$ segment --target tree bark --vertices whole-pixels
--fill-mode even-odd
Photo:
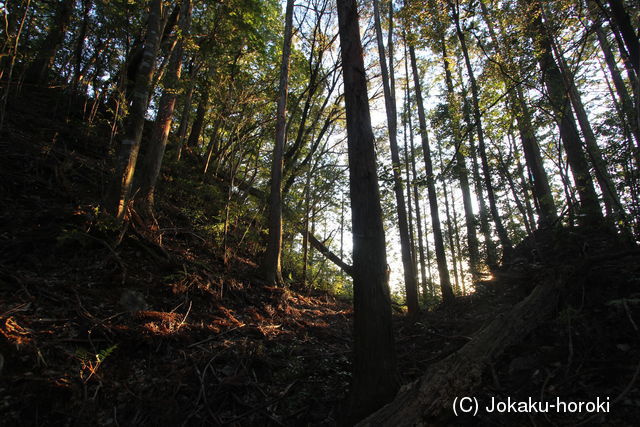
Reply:
[[[479,90],[473,69],[471,63],[465,37],[460,26],[459,16],[457,10],[451,2],[447,0],[451,10],[455,26],[456,32],[462,51],[471,87],[473,112],[478,140],[478,146],[491,215],[495,225],[497,233],[503,249],[503,260],[509,260],[513,249],[511,241],[504,226],[498,210],[495,193],[491,179],[491,171],[490,171],[484,138],[484,134],[479,103]]]
[[[481,175],[477,157],[477,149],[474,138],[474,133],[469,131],[469,143],[471,155],[472,167],[472,172],[476,195],[479,207],[479,220],[480,230],[484,238],[486,253],[486,263],[491,268],[497,267],[497,253],[495,244],[492,238],[489,220],[489,215],[484,195],[483,182]],[[467,92],[463,85],[462,89],[463,103],[463,116],[469,130],[474,128],[471,120],[470,111],[471,108],[468,101]]]
[[[595,32],[606,63],[619,99],[622,111],[625,119],[635,139],[637,150],[640,150],[640,127],[634,111],[633,101],[630,95],[619,70],[608,39],[600,23],[594,21]]]
[[[601,223],[603,219],[587,161],[585,157],[575,121],[571,109],[571,105],[562,74],[552,55],[552,42],[547,34],[542,20],[540,3],[536,0],[533,4],[532,12],[534,17],[530,24],[530,31],[536,45],[536,55],[548,93],[550,103],[560,130],[560,135],[568,160],[580,199],[580,222],[585,225],[592,225]]]
[[[527,105],[521,84],[515,86],[515,94],[509,95],[509,103],[514,113],[527,165],[531,173],[532,189],[539,215],[542,225],[554,223],[557,217],[557,213],[548,179],[533,126],[531,113]],[[493,30],[492,19],[485,3],[481,0],[480,3],[482,15],[490,30],[490,35],[497,51],[501,45],[496,34]],[[503,43],[501,50],[506,52],[509,65],[515,63],[509,44]],[[505,30],[500,20],[497,20],[501,37],[506,38]]]
[[[462,152],[463,146],[460,123],[458,119],[451,116],[453,123],[454,142],[456,146],[456,162],[455,169],[460,185],[463,197],[463,203],[467,233],[467,239],[469,260],[469,264],[473,281],[479,280],[480,264],[479,245],[476,230],[476,219],[473,211],[466,160]],[[442,42],[443,65],[445,73],[445,79],[450,105],[455,102],[455,94],[452,75],[449,67],[449,63],[447,55],[446,42],[443,35],[441,42]]]
[[[190,24],[192,6],[190,0],[183,0],[180,13],[179,29],[181,33],[171,56],[165,81],[165,90],[159,102],[159,106],[150,141],[148,152],[143,160],[138,199],[140,203],[142,213],[149,218],[153,218],[155,188],[159,175],[173,118],[174,110],[181,77],[184,46],[184,41],[188,36]]]
[[[126,122],[124,134],[119,151],[115,174],[107,200],[107,206],[117,218],[123,219],[131,191],[142,135],[149,98],[149,90],[160,39],[163,10],[163,2],[159,0],[153,0],[150,7],[148,26],[148,36],[146,41],[142,60],[136,77],[136,81],[133,93],[133,101]]]
[[[210,87],[208,81],[202,90],[200,100],[196,112],[196,116],[192,125],[190,133],[187,142],[187,147],[197,147],[199,143],[201,134],[204,127],[205,118],[207,114],[209,107]],[[184,150],[184,147],[180,148]]]
[[[444,241],[439,214],[437,195],[435,185],[435,180],[428,137],[424,107],[421,86],[420,77],[418,71],[414,46],[409,45],[409,51],[414,82],[414,88],[416,96],[416,101],[418,109],[419,125],[422,143],[426,174],[428,194],[435,248],[443,302],[448,303],[454,300],[454,295],[451,284],[444,246]]]
[[[46,84],[48,81],[50,68],[53,64],[58,50],[63,41],[74,11],[75,0],[61,0],[58,3],[51,27],[46,37],[40,46],[36,57],[27,71],[25,81],[34,84]]]
[[[275,144],[273,154],[271,173],[268,226],[269,231],[267,245],[262,267],[265,280],[270,284],[284,284],[281,272],[282,232],[282,182],[283,156],[286,137],[286,110],[288,89],[289,67],[293,21],[293,12],[294,0],[287,0],[285,19],[285,24],[282,59],[280,70],[280,78],[277,107]]]
[[[400,160],[397,139],[397,112],[395,94],[390,83],[390,74],[393,83],[393,44],[389,45],[390,55],[390,64],[388,68],[386,58],[381,26],[378,0],[373,0],[376,34],[385,102],[390,150],[391,152],[394,183],[394,192],[395,192],[402,258],[404,270],[404,277],[407,305],[409,314],[413,316],[419,312],[418,297],[416,279],[416,270],[412,255],[403,185],[401,173],[402,167]],[[393,21],[390,20],[390,27]]]
[[[422,282],[422,295],[424,300],[426,300],[429,289],[427,273],[426,272],[426,264],[427,260],[425,256],[422,219],[419,194],[417,183],[412,183],[411,188],[413,192],[413,198],[415,205],[417,236],[417,243]],[[405,69],[406,83],[405,87],[406,111],[405,111],[409,134],[410,159],[412,176],[416,179],[417,175],[415,150],[411,103],[409,86],[410,76],[408,66],[409,59],[407,49],[406,39],[403,34],[403,39],[405,39]]]
[[[350,415],[346,421],[351,424],[391,400],[399,387],[392,327],[385,240],[376,168],[374,139],[368,102],[367,87],[356,0],[338,0],[337,4],[346,112],[353,238],[354,333],[352,388],[349,401]]]
[[[619,0],[608,0],[612,13],[612,17],[619,29],[629,55],[629,59],[635,71],[636,79],[640,78],[640,42],[632,23],[631,19],[624,6],[623,1]]]

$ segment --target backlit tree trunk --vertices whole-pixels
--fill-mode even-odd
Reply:
[[[602,215],[586,158],[582,149],[582,145],[571,109],[571,105],[562,74],[552,55],[552,43],[546,32],[542,19],[540,3],[534,2],[532,11],[533,17],[530,26],[531,33],[536,43],[536,54],[547,90],[551,106],[560,130],[560,135],[577,189],[580,200],[580,223],[585,224],[596,224],[601,222]]]
[[[414,87],[418,111],[420,132],[421,136],[425,165],[429,203],[430,208],[436,256],[440,280],[440,286],[444,303],[451,302],[454,298],[445,253],[444,242],[439,214],[437,196],[430,149],[426,124],[426,118],[423,101],[420,78],[417,67],[415,51],[414,47],[410,45],[409,51],[414,82]]]
[[[409,314],[414,315],[419,311],[416,278],[416,271],[411,252],[411,246],[401,173],[401,165],[397,140],[397,112],[394,92],[390,83],[390,74],[393,84],[393,44],[389,45],[390,55],[390,65],[388,69],[387,65],[381,27],[378,0],[373,0],[375,24],[381,72],[387,117],[389,142],[391,152],[398,221],[398,226],[400,234],[401,251],[404,270],[404,277],[407,303]]]
[[[352,218],[353,250],[354,320],[353,374],[349,406],[351,412],[348,423],[352,424],[392,399],[399,387],[392,327],[385,240],[376,168],[374,141],[367,95],[367,88],[359,26],[356,0],[337,0],[346,111]]]
[[[63,42],[66,32],[71,21],[72,15],[74,10],[75,0],[63,0],[58,2],[57,8],[47,36],[39,47],[37,56],[29,67],[25,80],[30,83],[37,84],[43,84],[47,83],[49,76],[49,72],[54,61],[58,50]]]

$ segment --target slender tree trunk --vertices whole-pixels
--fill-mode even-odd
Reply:
[[[138,197],[142,212],[149,219],[153,217],[154,199],[156,183],[159,176],[162,163],[173,118],[174,110],[181,77],[184,46],[184,41],[189,32],[192,6],[190,0],[183,0],[181,8],[179,28],[181,33],[171,56],[168,67],[168,71],[165,81],[165,90],[159,101],[158,111],[154,125],[148,150],[143,160],[140,182],[140,193]]]
[[[451,285],[448,267],[447,264],[443,237],[439,215],[437,196],[429,143],[426,122],[426,117],[424,109],[420,78],[418,71],[414,47],[410,45],[409,51],[414,82],[414,87],[418,111],[420,132],[422,141],[423,153],[425,164],[428,194],[436,255],[443,301],[447,303],[451,302],[454,298],[454,294]]]
[[[426,299],[428,293],[430,290],[431,273],[427,277],[427,263],[430,271],[430,261],[425,254],[425,244],[424,240],[426,236],[424,236],[420,203],[418,188],[417,184],[414,184],[412,189],[415,203],[417,232],[418,245],[418,251],[420,262],[420,266],[422,281],[422,291],[423,299]],[[412,165],[412,169],[415,177],[416,170],[415,151],[413,144],[413,136],[411,133],[411,145]]]
[[[541,225],[554,223],[557,218],[557,213],[548,177],[546,173],[534,129],[531,112],[526,102],[522,87],[518,84],[515,88],[515,94],[509,95],[509,101],[515,117],[527,165],[531,173],[532,191],[535,198]],[[506,52],[508,60],[511,65],[515,62],[509,45],[501,44],[493,28],[492,18],[483,0],[480,3],[482,15],[490,30],[490,36],[497,49]],[[502,37],[506,38],[506,33],[501,21],[497,19],[499,31]]]
[[[456,161],[455,170],[459,180],[463,198],[467,236],[469,263],[473,281],[479,280],[480,264],[479,245],[476,230],[476,219],[473,210],[466,160],[462,152],[463,148],[463,144],[460,123],[456,116],[451,118],[453,124],[454,142],[456,146]],[[445,72],[445,80],[450,104],[455,103],[455,94],[452,75],[449,66],[446,47],[446,42],[443,36],[441,41],[442,45],[443,64]]]
[[[560,129],[560,135],[568,160],[580,199],[580,223],[585,224],[598,224],[602,222],[602,215],[587,162],[585,157],[575,121],[571,109],[570,101],[565,86],[563,76],[552,55],[552,44],[547,34],[542,20],[540,4],[536,1],[532,10],[534,17],[530,26],[531,33],[536,43],[536,54],[548,93],[550,103]]]
[[[568,89],[568,94],[584,138],[586,143],[587,152],[594,168],[595,176],[602,193],[604,203],[607,214],[612,215],[615,223],[621,222],[626,223],[625,213],[608,170],[606,162],[599,147],[582,100],[575,83],[575,81],[561,53],[556,44],[551,41],[559,64],[560,70],[565,80],[565,84]]]
[[[76,42],[76,45],[74,51],[74,65],[73,88],[74,92],[76,92],[81,79],[82,61],[85,40],[86,38],[90,19],[89,15],[92,7],[93,0],[82,0],[83,12],[83,17],[82,21]]]
[[[486,254],[486,264],[491,268],[497,267],[497,252],[495,244],[492,238],[489,220],[489,213],[484,195],[483,181],[481,177],[479,164],[477,157],[477,149],[474,138],[473,126],[470,115],[470,107],[467,96],[467,92],[463,85],[462,89],[463,103],[463,117],[469,130],[468,134],[472,165],[472,173],[475,191],[479,207],[479,227],[484,239]]]
[[[39,47],[37,56],[29,67],[25,79],[26,82],[36,84],[46,84],[48,81],[50,69],[54,61],[59,48],[63,41],[74,11],[75,0],[61,0],[58,4],[49,32],[43,42]]]
[[[138,156],[149,98],[149,90],[160,39],[163,10],[163,2],[159,0],[153,0],[150,5],[148,28],[148,35],[144,50],[143,57],[136,79],[133,100],[125,126],[124,134],[119,151],[115,175],[107,200],[107,206],[119,219],[123,219],[130,196]]]
[[[524,193],[523,196],[525,206],[527,214],[532,231],[536,229],[536,223],[534,211],[531,202],[531,184],[525,177],[525,169],[521,161],[521,157],[516,142],[516,136],[511,132],[509,140],[512,148],[516,163],[517,176],[520,182],[520,185]]]
[[[302,274],[303,286],[307,287],[307,275],[308,257],[309,253],[308,248],[309,244],[309,228],[310,210],[311,178],[312,174],[310,169],[307,173],[304,195],[305,194],[304,206],[305,210],[303,242],[303,269]],[[340,258],[343,258],[342,250],[343,218],[341,214],[341,247]]]
[[[425,235],[425,245],[427,265],[428,279],[428,287],[429,295],[435,298],[435,290],[433,281],[433,277],[431,259],[431,252],[428,233],[429,227],[427,221],[427,217],[425,214],[425,221],[424,225]]]
[[[449,245],[449,249],[451,257],[451,262],[453,271],[454,285],[454,289],[456,293],[460,294],[460,285],[458,271],[458,267],[456,257],[454,239],[453,223],[450,211],[449,193],[445,179],[443,178],[442,180],[444,199],[446,221],[447,233],[447,238]],[[442,170],[444,168],[441,151],[439,149],[439,157]]]
[[[181,159],[182,151],[186,137],[192,107],[191,103],[195,84],[191,83],[185,97],[183,109],[180,119],[179,126],[177,132],[177,147],[176,158],[178,161]],[[191,71],[189,75],[190,80],[194,77]]]
[[[420,201],[417,183],[413,182],[411,186],[413,193],[413,198],[415,205],[418,249],[420,264],[422,291],[423,299],[426,300],[428,290],[428,286],[426,270],[426,262],[423,239],[423,232],[421,212]],[[405,113],[406,117],[406,122],[408,126],[410,151],[411,169],[415,181],[417,176],[416,163],[416,157],[414,143],[414,139],[412,115],[411,101],[409,85],[410,77],[408,66],[409,59],[408,56],[406,40],[403,32],[403,40],[405,40],[404,51],[404,59],[406,82],[405,89],[406,109]]]
[[[31,4],[31,0],[27,0],[24,6],[24,10],[19,24],[16,23],[12,26],[17,26],[12,40],[9,34],[5,34],[6,38],[5,42],[9,47],[10,57],[5,90],[3,94],[0,106],[0,132],[3,128],[6,114],[6,109],[11,89],[13,73],[15,65],[20,39],[27,17]],[[5,31],[11,31],[10,29]]]
[[[270,284],[283,284],[283,279],[281,273],[282,229],[282,181],[283,157],[286,134],[286,110],[288,89],[289,67],[293,21],[293,12],[294,0],[287,0],[285,19],[285,26],[282,58],[280,70],[280,78],[277,107],[276,126],[276,134],[271,171],[268,226],[269,232],[266,250],[262,267],[265,280]]]
[[[209,108],[210,88],[209,83],[205,83],[205,86],[202,90],[201,97],[196,112],[196,116],[192,125],[186,146],[192,148],[197,147],[199,143],[201,134],[204,127],[205,119]],[[180,148],[184,149],[184,146]]]
[[[484,134],[479,103],[479,90],[473,69],[471,63],[465,37],[460,26],[459,16],[455,7],[447,0],[451,9],[458,39],[459,40],[470,83],[472,95],[473,114],[478,138],[478,145],[485,184],[491,215],[495,225],[497,233],[503,248],[503,257],[505,261],[510,258],[512,250],[512,244],[504,226],[498,210],[495,193],[491,179],[491,173],[488,160],[484,138]]]
[[[406,194],[408,223],[410,246],[413,264],[416,268],[416,274],[417,288],[419,288],[419,281],[417,275],[417,257],[413,216],[412,185],[412,178],[410,170],[410,164],[408,140],[406,120],[403,120],[403,135],[404,145],[403,156],[407,190]]]
[[[207,148],[207,152],[205,156],[205,164],[203,170],[203,180],[205,176],[206,176],[211,164],[211,159],[214,153],[218,154],[217,150],[220,143],[221,136],[224,132],[224,126],[221,133],[220,129],[223,123],[223,113],[216,118],[214,124],[212,134]],[[219,164],[218,161],[215,161],[215,165]]]
[[[640,127],[634,111],[633,101],[629,93],[626,85],[619,70],[609,42],[606,35],[603,30],[600,23],[596,21],[594,24],[596,35],[615,88],[616,90],[625,119],[635,139],[637,151],[640,151]],[[638,154],[635,155],[638,159]]]
[[[352,424],[391,400],[399,388],[392,325],[385,240],[377,176],[374,143],[367,93],[367,86],[359,26],[356,0],[338,0],[337,4],[345,98],[347,126],[353,237],[354,334],[352,387],[350,394],[350,416],[347,422]]]
[[[630,17],[626,10],[622,0],[608,0],[612,13],[612,17],[620,31],[622,37],[632,65],[635,71],[636,79],[640,78],[640,42],[633,25]]]
[[[525,226],[526,231],[529,235],[533,231],[532,226],[529,222],[529,219],[527,215],[527,212],[518,194],[518,189],[515,183],[512,175],[507,164],[507,162],[511,163],[512,158],[508,158],[506,162],[498,147],[499,152],[498,155],[498,162],[502,170],[502,174],[507,182],[517,208],[521,215]]]
[[[391,153],[394,182],[400,238],[406,295],[408,310],[410,315],[416,315],[419,311],[415,265],[412,258],[405,200],[401,174],[401,165],[397,140],[397,114],[394,89],[390,82],[390,73],[393,77],[393,45],[389,45],[390,55],[390,65],[388,69],[382,34],[378,0],[373,0],[376,32],[386,109],[388,126],[389,142]]]

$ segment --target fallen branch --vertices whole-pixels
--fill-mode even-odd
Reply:
[[[313,247],[348,275],[352,276],[352,266],[343,261],[339,256],[334,253],[318,239],[310,233],[308,233],[308,237],[312,247]],[[239,179],[235,179],[233,185],[239,188],[249,194],[265,202],[268,200],[267,194],[262,191]],[[231,180],[227,177],[221,172],[218,172],[214,178],[220,183],[229,187]],[[300,225],[296,227],[299,233],[304,235],[308,231]],[[283,210],[291,215],[291,210],[285,206]]]
[[[362,426],[408,426],[433,424],[435,419],[445,411],[452,411],[452,405],[456,397],[469,395],[481,382],[483,372],[509,347],[519,342],[542,323],[551,317],[556,309],[561,284],[565,282],[560,277],[555,277],[535,287],[531,294],[507,313],[500,315],[478,333],[458,351],[431,366],[423,377],[408,385],[403,387],[394,400],[358,424]]]

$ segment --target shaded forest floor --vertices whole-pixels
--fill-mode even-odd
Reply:
[[[44,91],[25,88],[21,99],[10,101],[7,125],[0,138],[0,364],[0,420],[7,425],[335,425],[347,393],[350,369],[351,305],[322,292],[265,287],[258,279],[256,258],[239,248],[225,265],[219,244],[205,235],[194,219],[177,208],[185,194],[161,192],[157,225],[150,230],[137,226],[134,220],[122,236],[98,207],[109,175],[108,125],[98,113],[94,128],[85,127],[82,108],[56,89]],[[410,320],[399,314],[395,320],[400,373],[403,384],[419,378],[429,366],[461,348],[478,330],[507,311],[528,294],[534,284],[552,269],[571,270],[556,315],[491,364],[480,387],[469,395],[548,399],[557,396],[571,402],[609,396],[615,403],[605,419],[609,425],[631,425],[640,413],[638,374],[640,358],[640,257],[636,250],[619,247],[605,232],[574,229],[556,235],[538,234],[549,258],[532,257],[531,238],[518,247],[518,262],[497,271],[493,280],[480,285],[478,293]],[[444,415],[441,424],[532,425],[575,425],[578,421],[603,422],[586,414],[481,414],[480,419],[458,420]]]

